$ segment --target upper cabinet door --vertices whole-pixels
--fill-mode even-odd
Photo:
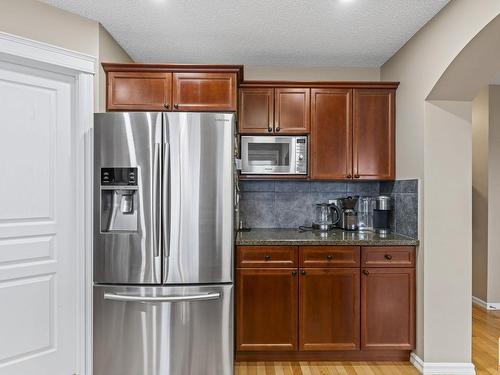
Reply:
[[[277,88],[275,91],[275,105],[274,128],[275,133],[280,134],[304,134],[309,133],[310,125],[310,88]]]
[[[236,111],[237,107],[237,78],[235,73],[173,73],[173,109],[180,111]]]
[[[376,180],[391,180],[395,178],[395,89],[356,89],[354,92],[354,104],[353,108],[354,116],[353,139],[353,170],[355,179]]]
[[[341,179],[348,179],[352,177],[352,89],[312,89],[311,94],[311,117],[312,121],[311,132],[311,178],[332,180]]]
[[[274,88],[241,88],[239,94],[239,129],[240,133],[247,134],[257,133],[264,134],[273,132],[274,118]]]
[[[142,111],[164,111],[171,109],[171,89],[172,73],[144,72],[108,72],[107,81],[107,109],[125,111],[129,110]]]

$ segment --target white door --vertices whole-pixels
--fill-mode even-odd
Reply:
[[[73,100],[72,96],[74,83],[70,77],[0,62],[0,375],[70,375],[75,372],[77,343],[76,295],[76,237],[75,218],[76,204],[72,148]]]

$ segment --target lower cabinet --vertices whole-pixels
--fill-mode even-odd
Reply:
[[[299,287],[299,350],[354,350],[359,349],[360,337],[360,327],[359,323],[360,315],[360,270],[356,268],[310,268],[300,270]]]
[[[361,329],[362,335],[361,339],[362,349],[367,350],[410,350],[414,348],[415,342],[415,268],[368,268],[362,270],[361,285]]]
[[[296,269],[274,269],[268,268],[256,269],[237,269],[236,292],[236,342],[237,350],[248,351],[291,351],[297,349],[298,296],[298,278]]]
[[[408,360],[410,352],[415,346],[415,247],[303,246],[296,247],[276,246],[248,247],[242,246],[237,249],[236,308],[236,341],[237,359],[246,360]]]

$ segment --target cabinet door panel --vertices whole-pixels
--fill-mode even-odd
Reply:
[[[274,88],[241,88],[239,94],[239,127],[240,133],[247,134],[267,134],[273,132],[274,120]]]
[[[296,269],[268,269],[237,269],[236,322],[236,340],[237,350],[244,351],[289,351],[297,349],[298,295],[298,279]]]
[[[353,169],[355,178],[364,179],[385,179],[389,180],[395,178],[395,90],[365,89],[354,90],[354,106],[353,149]]]
[[[369,268],[362,271],[361,282],[361,342],[363,350],[414,350],[415,338],[415,268]]]
[[[172,73],[166,73],[123,72],[109,72],[107,76],[107,110],[115,110],[132,111],[134,110],[145,111],[149,110],[154,111],[164,111],[170,108],[171,100],[171,87]],[[165,107],[169,104],[169,108]]]
[[[174,73],[173,78],[173,98],[174,110],[185,111],[236,111],[236,105],[237,99],[236,74],[232,73]]]
[[[275,91],[275,118],[274,131],[278,134],[304,134],[309,133],[310,123],[310,88],[277,88]]]
[[[299,350],[354,350],[359,349],[360,337],[359,325],[360,313],[360,269],[311,269],[302,269],[306,274],[301,273],[299,283],[300,306],[299,313]]]
[[[352,175],[352,90],[348,89],[312,89],[311,110],[311,179],[349,179]]]

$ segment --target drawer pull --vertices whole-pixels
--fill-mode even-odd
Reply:
[[[330,260],[334,259],[333,258],[333,255],[329,254],[328,256],[327,254],[327,259]]]
[[[292,276],[296,276],[297,275],[297,271],[293,271],[291,272]]]
[[[388,254],[386,254],[384,255],[385,259],[390,260],[392,260],[392,255]]]
[[[301,275],[306,275],[306,271],[304,270],[302,270],[300,271]]]
[[[269,255],[265,255],[265,260],[271,260],[271,256]]]
[[[363,270],[362,273],[367,276],[369,275],[369,271],[367,270]]]

